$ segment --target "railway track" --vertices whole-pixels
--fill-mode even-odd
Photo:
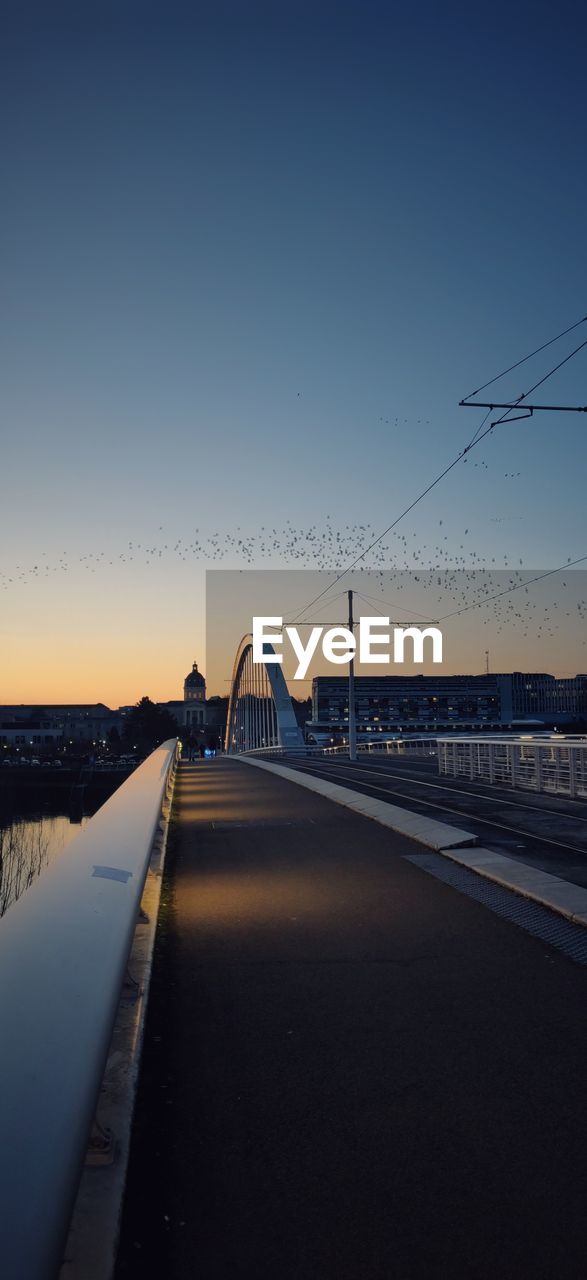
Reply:
[[[347,760],[306,760],[287,760],[288,767],[335,781],[350,788],[429,816],[461,825],[475,834],[484,845],[587,887],[587,804],[578,801],[462,782],[458,779],[439,777],[427,761],[416,766],[412,760],[406,766],[380,761],[351,763]]]

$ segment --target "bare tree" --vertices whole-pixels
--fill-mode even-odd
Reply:
[[[49,840],[41,823],[30,824],[13,820],[6,828],[0,828],[0,918],[7,910],[35,880],[49,861]]]

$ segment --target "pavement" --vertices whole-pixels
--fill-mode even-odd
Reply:
[[[423,846],[289,781],[237,762],[220,759],[181,767],[168,846],[116,1280],[153,1273],[169,1280],[245,1280],[461,1280],[576,1280],[584,1274],[585,1151],[584,1084],[587,1038],[584,1014],[585,969],[406,860]]]

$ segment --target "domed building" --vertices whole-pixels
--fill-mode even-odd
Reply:
[[[191,728],[203,728],[205,721],[205,710],[206,688],[205,679],[198,669],[198,664],[194,662],[190,671],[184,681],[184,725]]]
[[[180,728],[185,728],[196,731],[203,731],[206,726],[206,686],[204,676],[200,673],[196,662],[194,662],[191,670],[184,680],[183,693],[183,700],[173,700],[156,704],[169,711],[175,718]]]
[[[191,672],[186,677],[184,683],[184,702],[195,701],[205,702],[206,690],[205,677],[199,672],[197,663],[194,661]]]

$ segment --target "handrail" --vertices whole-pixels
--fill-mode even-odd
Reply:
[[[174,738],[161,745],[121,786],[51,866],[10,909],[0,924],[0,1197],[2,1220],[0,1259],[3,1280],[51,1280],[57,1274],[100,1089],[152,848],[165,798],[169,794],[179,746]]]
[[[272,756],[302,758],[310,756],[321,756],[327,753],[339,752],[348,755],[348,747],[327,747],[311,744],[296,746],[282,746],[276,745],[253,748],[241,751],[234,751],[230,753],[231,758],[237,760],[241,757],[257,756],[262,758]]]
[[[407,736],[391,740],[381,740],[377,738],[372,741],[357,743],[357,753],[369,754],[436,755],[437,737],[419,737],[411,738]],[[251,756],[268,757],[272,756],[295,757],[317,757],[337,755],[349,757],[349,745],[306,744],[301,746],[282,747],[277,745],[252,748],[245,751],[231,753],[236,760],[241,756]]]
[[[587,795],[587,738],[558,734],[550,736],[528,734],[511,737],[484,739],[465,737],[460,740],[440,738],[438,744],[438,768],[441,775],[466,778],[470,781],[478,779],[485,783],[539,792],[568,796],[572,799],[584,799]]]

